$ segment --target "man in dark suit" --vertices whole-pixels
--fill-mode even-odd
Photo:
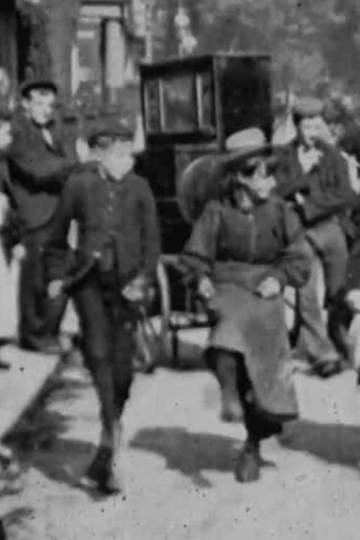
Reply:
[[[101,125],[95,126],[89,135],[89,144],[97,162],[72,175],[64,188],[45,253],[49,284],[49,296],[54,299],[58,298],[64,289],[72,291],[80,322],[84,360],[91,373],[99,397],[102,428],[101,440],[97,453],[84,478],[85,486],[95,486],[107,494],[120,491],[120,480],[115,460],[118,443],[121,416],[130,391],[133,373],[132,362],[135,351],[135,334],[138,316],[155,279],[157,263],[160,252],[160,242],[154,198],[146,181],[133,172],[132,135],[115,122],[108,121]],[[66,267],[66,255],[68,251],[68,232],[72,220],[77,223],[79,234],[75,263],[70,277]]]
[[[34,80],[24,84],[21,90],[22,110],[13,120],[13,142],[8,158],[11,181],[11,197],[13,206],[24,227],[23,244],[27,253],[22,263],[20,282],[20,322],[19,329],[20,345],[24,348],[52,354],[59,352],[57,340],[63,306],[49,303],[46,293],[42,260],[42,250],[51,230],[52,222],[60,194],[67,179],[76,166],[78,161],[75,152],[66,149],[58,124],[55,120],[55,107],[57,96],[57,88],[50,80]]]
[[[345,236],[341,223],[345,212],[352,205],[354,197],[351,188],[346,162],[337,149],[319,141],[322,131],[322,104],[317,100],[308,98],[297,102],[294,111],[294,123],[297,129],[297,138],[280,153],[277,172],[278,193],[293,204],[306,230],[306,236],[313,252],[313,267],[310,279],[306,285],[298,291],[298,304],[300,323],[298,343],[299,352],[306,355],[314,364],[314,371],[324,378],[333,375],[341,370],[340,351],[346,353],[339,317],[341,311],[342,295],[345,288],[348,256]],[[326,300],[329,316],[329,330],[332,341],[328,336],[326,327],[323,321],[317,280],[319,263],[324,271]]]

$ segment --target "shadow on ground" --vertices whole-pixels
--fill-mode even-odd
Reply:
[[[360,426],[351,426],[336,424],[323,424],[307,421],[299,421],[287,426],[285,433],[279,440],[280,444],[285,448],[295,451],[309,453],[322,460],[332,464],[337,464],[358,469],[360,460]]]
[[[236,448],[240,444],[236,439],[224,436],[201,433],[193,433],[181,428],[170,428],[157,427],[140,430],[129,444],[132,448],[161,456],[165,459],[167,468],[178,472],[191,479],[194,484],[203,487],[211,487],[211,483],[204,476],[204,471],[232,472],[236,455]],[[358,469],[360,458],[360,427],[336,425],[327,425],[301,421],[288,426],[284,435],[279,440],[279,444],[287,449],[311,454],[326,462]],[[269,461],[268,466],[274,466]]]
[[[203,487],[211,487],[211,483],[203,475],[204,471],[232,472],[234,465],[234,457],[235,445],[239,443],[236,439],[224,436],[201,433],[192,433],[182,428],[167,428],[158,427],[140,430],[131,441],[130,447],[139,450],[156,454],[165,458],[167,469],[177,471],[191,479],[196,486]]]
[[[66,435],[73,420],[71,416],[66,415],[47,407],[47,403],[65,402],[72,399],[76,399],[80,389],[88,386],[90,382],[78,381],[65,381],[60,378],[51,381],[46,390],[36,403],[27,413],[7,437],[5,442],[11,447],[25,470],[32,468],[39,470],[45,477],[59,483],[63,483],[72,487],[76,486],[77,482],[95,451],[95,446],[89,442],[83,440],[67,439]]]

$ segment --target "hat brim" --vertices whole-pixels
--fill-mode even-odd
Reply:
[[[228,168],[235,168],[243,164],[250,159],[256,157],[268,157],[273,156],[274,152],[274,147],[270,144],[266,144],[262,146],[244,149],[234,150],[223,155],[221,159]]]
[[[33,90],[45,90],[50,91],[57,95],[58,93],[58,88],[56,84],[49,80],[43,79],[45,80],[39,80],[27,82],[23,83],[20,88],[20,95],[25,98],[29,96],[30,92]]]

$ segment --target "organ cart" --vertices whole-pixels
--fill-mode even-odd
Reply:
[[[172,335],[173,363],[178,361],[177,334],[179,329],[207,326],[207,317],[190,291],[184,284],[177,270],[177,256],[181,251],[190,233],[193,220],[197,217],[204,204],[204,200],[216,196],[216,185],[210,181],[212,158],[224,151],[226,138],[236,132],[252,126],[260,127],[270,139],[272,128],[271,93],[271,64],[269,55],[256,53],[236,54],[219,53],[208,55],[175,59],[160,63],[140,65],[142,114],[145,139],[145,150],[139,158],[137,165],[138,172],[148,179],[156,198],[161,230],[163,255],[159,270],[159,307],[163,336]],[[194,190],[199,200],[193,200]]]

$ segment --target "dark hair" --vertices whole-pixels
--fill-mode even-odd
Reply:
[[[331,124],[344,124],[342,125],[348,124],[351,120],[351,115],[345,105],[341,101],[340,99],[330,101],[325,105],[324,110],[323,116],[326,123]]]

